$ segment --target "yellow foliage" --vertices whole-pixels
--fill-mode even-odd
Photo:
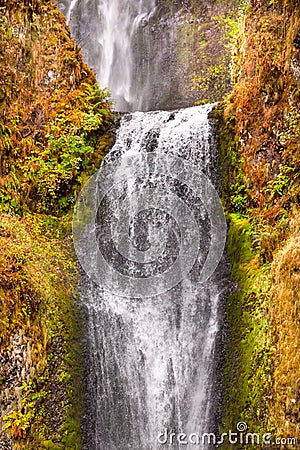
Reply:
[[[293,219],[292,227],[294,229],[284,246],[275,254],[271,270],[273,278],[272,296],[270,306],[270,315],[274,336],[274,342],[277,357],[275,358],[272,414],[270,418],[270,424],[277,429],[279,434],[283,435],[288,431],[293,436],[299,440],[300,436],[300,431],[298,426],[300,422],[300,416],[298,404],[300,396],[300,381],[299,377],[300,359],[300,329],[299,325],[300,309],[300,214]],[[288,430],[285,428],[288,423]]]

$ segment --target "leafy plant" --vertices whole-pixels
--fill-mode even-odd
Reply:
[[[27,413],[23,413],[19,411],[15,411],[3,417],[3,421],[5,422],[5,428],[10,430],[11,436],[17,439],[21,438],[25,439],[27,435],[30,428],[31,423],[34,416],[34,410],[30,408],[35,404],[33,403],[30,405],[26,405],[29,407],[29,411]]]
[[[280,196],[281,196],[289,191],[290,187],[293,182],[293,179],[291,175],[295,172],[295,167],[293,167],[285,166],[281,164],[279,167],[280,171],[278,175],[273,179],[268,182],[268,186],[266,190],[266,192],[268,192],[270,196],[270,200],[272,200],[276,194]]]

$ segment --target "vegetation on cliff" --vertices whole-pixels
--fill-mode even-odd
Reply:
[[[227,211],[229,225],[228,250],[233,266],[233,276],[239,287],[229,300],[227,310],[229,326],[229,345],[227,354],[224,409],[225,428],[234,430],[238,421],[245,420],[250,432],[270,433],[278,437],[299,439],[299,409],[300,393],[299,372],[300,364],[299,337],[300,277],[299,273],[300,243],[299,237],[300,225],[299,205],[300,185],[299,181],[300,147],[300,51],[300,7],[298,1],[288,0],[283,2],[251,0],[248,5],[239,23],[233,63],[233,91],[221,104],[219,111],[221,162],[224,173],[224,203]],[[292,448],[284,440],[273,448]],[[233,448],[245,448],[237,444]]]
[[[79,449],[80,397],[79,383],[81,372],[78,343],[79,325],[77,321],[74,289],[76,268],[71,249],[70,238],[71,209],[81,185],[98,165],[113,141],[111,126],[113,118],[106,92],[98,88],[94,74],[83,62],[79,47],[71,38],[63,16],[52,1],[11,1],[0,1],[0,64],[2,76],[0,87],[0,240],[1,244],[0,301],[0,447],[25,449],[50,448]],[[76,395],[76,409],[73,401]]]
[[[180,65],[185,68],[185,76],[183,73],[183,78],[185,85],[186,95],[193,99],[197,98],[196,104],[202,104],[219,101],[230,91],[231,84],[230,79],[230,71],[232,27],[237,22],[233,19],[236,15],[238,0],[222,1],[215,1],[189,0],[185,2],[186,13],[185,20],[178,28],[178,41],[177,45],[178,59]],[[182,2],[178,2],[183,9]]]

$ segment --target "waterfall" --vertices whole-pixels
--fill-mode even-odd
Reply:
[[[75,249],[84,272],[81,284],[81,299],[85,314],[87,405],[83,426],[83,450],[154,450],[166,447],[176,450],[182,448],[207,450],[217,441],[220,406],[220,382],[218,371],[222,350],[223,299],[228,291],[229,266],[223,253],[226,236],[225,218],[217,193],[218,177],[216,167],[217,154],[213,127],[208,117],[213,105],[177,109],[183,106],[173,68],[177,13],[163,15],[159,0],[62,0],[60,7],[64,12],[76,39],[82,44],[87,62],[95,68],[100,85],[111,89],[117,110],[134,112],[123,115],[117,132],[115,145],[104,160],[100,169],[88,182],[79,197],[74,213],[73,230]]]
[[[116,110],[120,111],[170,109],[189,106],[195,94],[188,85],[191,81],[187,76],[189,60],[182,50],[180,55],[179,49],[182,45],[179,29],[188,22],[185,9],[180,6],[180,2],[164,2],[157,0],[60,0],[59,5],[60,9],[64,12],[74,37],[82,46],[84,56],[88,64],[95,69],[100,87],[109,88],[112,92]]]
[[[228,268],[223,255],[226,233],[224,217],[213,184],[217,182],[214,135],[208,114],[213,105],[209,105],[170,112],[137,112],[123,116],[113,149],[105,159],[102,169],[107,171],[107,176],[95,175],[81,194],[74,219],[75,248],[81,264],[92,280],[84,279],[82,286],[82,297],[87,319],[87,346],[89,350],[88,385],[90,404],[86,422],[88,441],[86,448],[100,450],[154,450],[162,447],[165,434],[184,432],[188,435],[214,432],[218,401],[216,344],[222,322],[222,300],[227,284]],[[212,260],[206,276],[201,275],[208,259]],[[174,273],[168,271],[179,259],[180,263]],[[180,254],[181,248],[188,244],[187,255]],[[175,441],[168,448],[177,449],[182,447]],[[180,162],[175,169],[169,166],[170,161]],[[201,443],[197,448],[206,449],[211,447]],[[95,217],[91,220],[89,211],[95,210]],[[204,188],[193,189],[199,182]],[[215,270],[222,257],[223,264]],[[214,244],[216,249],[211,253],[210,249]],[[183,448],[195,448],[192,444]]]

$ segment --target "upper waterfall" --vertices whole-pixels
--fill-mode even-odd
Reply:
[[[223,32],[227,17],[232,14],[238,0],[220,1],[210,0],[198,2],[191,0],[126,0],[57,0],[60,9],[65,15],[73,36],[82,48],[85,62],[96,71],[99,87],[111,89],[115,109],[122,112],[131,111],[170,110],[192,106],[196,101],[213,102],[221,100],[230,87],[230,53],[227,39]]]
[[[70,26],[72,34],[82,47],[85,60],[95,70],[100,87],[111,89],[115,109],[122,112],[131,111],[168,110],[192,106],[195,100],[212,98],[219,100],[222,89],[220,82],[216,79],[209,87],[210,93],[200,92],[193,88],[193,77],[197,70],[202,76],[207,72],[208,76],[212,72],[205,68],[211,65],[223,64],[224,45],[221,41],[219,27],[211,27],[215,16],[224,14],[224,5],[219,6],[210,0],[204,10],[201,19],[195,15],[189,1],[181,2],[175,1],[165,2],[158,0],[60,0],[59,7],[63,11]]]
[[[148,33],[141,32],[149,23],[156,10],[155,0],[130,0],[125,2],[117,0],[102,0],[98,2],[88,1],[84,3],[78,0],[74,0],[68,3],[67,20],[76,31],[80,33],[80,39],[88,39],[92,48],[89,52],[88,59],[91,66],[95,68],[101,86],[109,88],[112,92],[117,110],[124,111],[143,108],[143,93],[147,88],[147,76],[150,72],[147,68],[147,51],[144,40],[149,39]],[[136,68],[135,54],[143,52],[143,67]],[[89,26],[80,25],[89,21]],[[142,81],[144,86],[141,91]],[[138,90],[141,95],[136,95]],[[76,26],[81,28],[76,30]],[[142,73],[137,73],[139,69]]]

